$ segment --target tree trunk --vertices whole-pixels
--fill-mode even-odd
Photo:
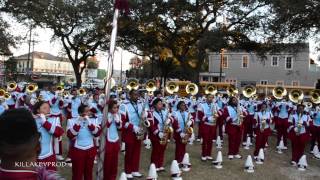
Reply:
[[[79,71],[75,71],[76,83],[77,88],[80,88],[82,84],[81,75]]]

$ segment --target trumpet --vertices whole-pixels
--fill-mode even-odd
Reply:
[[[7,84],[7,91],[14,91],[17,87],[17,83],[13,81],[9,82]]]
[[[244,87],[242,92],[243,94],[246,98],[249,98],[256,94],[256,88],[254,86],[250,85]]]
[[[302,101],[304,97],[304,95],[302,91],[300,90],[299,90],[295,89],[297,90],[292,90],[289,95],[289,99],[294,103],[298,103]]]
[[[266,126],[266,120],[263,118],[261,122],[261,127],[260,131],[263,132]]]
[[[131,78],[133,79],[129,79],[127,83],[126,87],[129,91],[134,90],[140,89],[139,88],[139,83],[137,79]]]
[[[26,92],[29,94],[31,94],[37,91],[38,89],[38,85],[33,83],[29,83],[31,84],[28,84],[26,88]]]
[[[78,91],[78,93],[81,97],[82,96],[86,95],[86,90],[84,88],[80,88]]]
[[[207,84],[205,87],[205,94],[209,94],[214,95],[217,93],[217,87],[215,85],[211,84]]]
[[[179,91],[179,86],[174,82],[168,82],[165,88],[166,90],[169,94],[173,94]]]
[[[189,83],[188,85],[187,83],[186,90],[187,93],[192,95],[193,96],[197,94],[199,90],[198,86],[197,85],[193,83]]]
[[[227,94],[230,96],[234,96],[238,94],[238,90],[234,85],[230,85],[227,89]]]
[[[310,97],[311,95],[310,99],[312,103],[316,104],[320,104],[320,90],[312,90],[310,93]]]
[[[287,95],[287,91],[284,87],[278,86],[279,87],[275,87],[272,91],[272,95],[273,93],[274,98],[279,99],[283,99],[283,97]]]
[[[182,140],[183,145],[184,144],[187,144],[190,137],[192,136],[193,132],[193,128],[189,126],[188,125],[191,120],[192,122],[191,117],[191,115],[188,111],[188,118],[185,124],[184,129],[185,134],[186,134]]]

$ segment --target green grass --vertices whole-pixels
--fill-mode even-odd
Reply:
[[[192,164],[192,168],[190,172],[184,173],[182,175],[184,180],[192,180],[196,179],[207,180],[212,180],[216,179],[223,180],[253,179],[266,180],[275,180],[298,179],[296,180],[305,179],[310,179],[311,180],[320,179],[320,161],[313,158],[309,153],[309,145],[305,150],[305,154],[307,154],[307,159],[309,166],[305,172],[298,171],[296,167],[290,166],[291,154],[291,149],[289,143],[289,150],[285,150],[283,154],[277,154],[275,150],[276,136],[269,136],[269,147],[265,154],[265,163],[262,165],[255,164],[255,172],[251,174],[244,172],[244,165],[247,155],[253,155],[254,147],[249,150],[245,150],[242,146],[240,149],[243,159],[239,160],[227,160],[227,135],[224,139],[225,141],[222,151],[223,155],[223,169],[215,169],[210,161],[204,162],[200,161],[201,145],[197,142],[193,145],[188,145],[187,150],[190,156],[190,160]],[[158,174],[160,180],[166,180],[170,179],[170,168],[171,162],[174,158],[174,150],[175,146],[173,142],[170,142],[165,153],[165,165],[166,171]],[[150,162],[151,150],[147,150],[143,146],[142,151],[140,165],[141,172],[146,176],[147,174]],[[71,179],[72,173],[71,168],[60,168],[59,173],[67,179]],[[123,171],[124,165],[124,155],[121,153],[119,160],[119,166],[118,170],[119,174]],[[214,144],[212,156],[215,158],[217,151]],[[67,142],[66,138],[64,138],[64,148]]]

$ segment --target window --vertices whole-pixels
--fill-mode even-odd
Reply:
[[[267,85],[268,84],[268,80],[261,80],[260,83],[262,85]]]
[[[227,56],[223,56],[222,65],[223,68],[228,68],[228,57]]]
[[[284,85],[284,81],[276,81],[276,85],[279,86],[283,86]]]
[[[272,56],[271,61],[271,66],[274,67],[279,66],[279,57],[277,56]]]
[[[225,81],[226,83],[235,84],[237,83],[237,80],[233,78],[229,78],[225,79]]]
[[[243,56],[242,59],[242,68],[248,68],[249,66],[249,57],[247,56]]]
[[[292,86],[300,86],[300,82],[298,81],[292,81]]]
[[[285,67],[287,69],[292,69],[292,63],[293,65],[292,57],[286,57],[286,59],[285,64],[286,62]]]

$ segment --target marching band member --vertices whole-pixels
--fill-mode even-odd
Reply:
[[[249,98],[247,102],[246,100],[245,106],[248,112],[247,116],[245,116],[243,124],[243,144],[244,146],[246,142],[248,135],[252,140],[254,131],[253,130],[254,122],[255,118],[254,120],[255,113],[257,109],[257,105],[256,104],[252,98]]]
[[[150,134],[150,138],[152,145],[151,159],[151,163],[154,163],[156,167],[157,171],[164,171],[163,160],[164,162],[164,155],[167,144],[168,139],[170,139],[170,133],[167,128],[171,123],[172,121],[168,109],[164,110],[163,107],[162,101],[160,98],[156,98],[153,102],[153,106],[154,110],[153,112],[148,112],[148,114],[147,118],[150,123],[149,134]]]
[[[81,179],[89,180],[93,179],[92,174],[94,161],[97,151],[94,141],[94,137],[98,137],[101,133],[101,129],[95,117],[90,117],[90,108],[86,105],[81,104],[78,109],[79,116],[75,118],[68,120],[67,129],[67,135],[72,142],[72,145],[70,151],[71,158],[72,162],[72,179],[75,180],[83,180]]]
[[[0,167],[0,180],[55,180],[60,179],[59,175],[55,171],[49,170],[43,167],[36,167],[30,165],[36,163],[38,155],[42,151],[39,139],[42,139],[37,126],[36,122],[31,113],[31,112],[25,109],[13,109],[6,112],[0,116],[0,160],[1,158]]]
[[[288,121],[289,115],[292,109],[291,108],[291,107],[285,99],[283,99],[282,102],[276,104],[277,110],[277,115],[278,115],[275,122],[276,123],[277,135],[277,146],[278,146],[281,140],[281,138],[283,138],[284,146],[285,146],[284,149],[287,149],[287,138],[288,134],[287,131],[289,124],[288,126]]]
[[[48,117],[48,116],[50,112],[50,108],[49,104],[43,101],[38,101],[34,106],[33,113],[35,118],[39,133],[41,134],[41,141],[40,139],[41,147],[41,151],[38,157],[38,161],[41,162],[48,162],[55,163],[56,161],[56,157],[54,149],[54,138],[58,138],[61,137],[64,132],[62,128],[61,127],[59,119],[53,117]],[[53,164],[49,164],[47,168],[47,169],[56,170],[56,167],[53,166]]]
[[[297,111],[291,114],[288,121],[289,122],[288,135],[291,140],[292,148],[292,158],[291,165],[295,166],[304,153],[305,144],[309,139],[309,133],[307,132],[307,128],[309,125],[310,117],[304,111],[304,105],[298,103],[297,107]]]
[[[57,118],[60,122],[61,125],[62,123],[63,118],[61,110],[63,108],[64,104],[63,100],[61,97],[61,93],[60,95],[57,91],[56,93],[56,87],[55,85],[50,87],[50,91],[47,94],[48,100],[50,107],[50,117],[53,118]],[[62,157],[62,138],[60,137],[55,139],[55,144],[54,144],[56,155],[57,160],[61,161],[65,158]]]
[[[259,160],[257,158],[259,151],[262,147],[263,150],[265,147],[266,141],[267,143],[268,138],[271,134],[270,124],[272,123],[272,116],[271,112],[267,110],[267,104],[265,103],[263,103],[260,108],[260,111],[255,113],[254,117],[255,123],[254,123],[256,138],[254,156],[255,160]]]
[[[219,116],[218,118],[217,116],[216,134],[215,132],[214,140],[218,139],[217,138],[217,131],[219,136],[220,136],[221,142],[223,142],[223,129],[224,121],[222,117],[223,116]],[[217,93],[216,98],[216,102],[218,109],[218,111],[220,111],[224,108],[225,104],[222,99],[222,95],[221,93]]]
[[[320,144],[320,106],[318,105],[317,105],[314,112],[312,114],[312,120],[310,124],[311,139],[311,144],[310,149],[312,152],[316,142],[317,142],[319,148]]]
[[[79,116],[78,109],[82,103],[80,98],[78,97],[78,93],[76,88],[75,88],[71,90],[71,97],[69,99],[67,109],[68,113],[67,115],[67,119],[75,118]]]
[[[225,107],[223,111],[223,116],[226,122],[226,131],[228,135],[229,148],[228,149],[228,157],[229,159],[238,158],[236,159],[241,159],[242,157],[239,153],[239,149],[241,142],[241,138],[243,117],[245,117],[247,113],[246,112],[244,108],[239,105],[237,97],[230,97],[229,101],[228,106]]]
[[[218,109],[217,105],[213,102],[214,96],[215,95],[208,94],[207,97],[206,102],[199,105],[197,113],[197,115],[200,121],[201,126],[201,137],[203,138],[202,147],[202,155],[201,159],[204,161],[208,160],[212,160],[211,154],[212,148],[213,140],[215,133],[216,127],[216,120],[218,116]]]
[[[141,135],[142,127],[140,126],[141,122],[145,117],[145,112],[143,104],[138,101],[139,95],[137,90],[131,90],[129,93],[130,98],[126,101],[120,106],[120,111],[122,115],[123,128],[122,137],[125,144],[125,172],[128,178],[138,177],[142,177],[142,175],[139,171],[140,161],[141,146],[141,142],[144,137],[141,138],[142,134]]]
[[[174,133],[174,137],[176,145],[175,154],[175,161],[176,159],[178,163],[181,163],[186,152],[186,145],[188,141],[192,134],[192,132],[188,132],[188,128],[192,128],[193,122],[194,121],[192,116],[191,113],[186,111],[186,106],[185,102],[181,101],[177,104],[177,106],[178,110],[173,113],[173,116],[174,120],[172,124],[173,124]]]
[[[3,98],[5,97],[0,97],[0,115],[6,110],[10,108],[8,106],[5,99]]]
[[[107,117],[107,125],[106,123],[107,131],[105,149],[104,170],[104,180],[116,180],[118,164],[118,157],[120,149],[120,140],[118,132],[122,126],[121,119],[121,115],[118,110],[118,105],[116,101],[109,101],[108,108],[109,111]]]

